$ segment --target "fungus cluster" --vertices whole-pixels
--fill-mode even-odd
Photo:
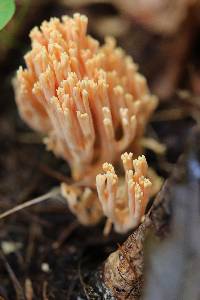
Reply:
[[[139,224],[149,198],[151,184],[145,177],[147,173],[147,163],[143,156],[133,162],[135,174],[132,170],[132,155],[135,159],[141,151],[140,141],[148,121],[157,104],[157,98],[150,94],[145,78],[137,70],[137,66],[129,56],[120,48],[116,47],[116,41],[112,38],[107,38],[103,45],[87,34],[87,17],[76,13],[72,18],[66,16],[62,17],[62,21],[54,17],[48,22],[44,21],[40,28],[34,28],[30,33],[32,48],[25,56],[26,68],[19,67],[14,83],[16,100],[21,117],[29,126],[45,135],[45,141],[47,148],[69,163],[76,187],[62,184],[62,194],[66,197],[71,211],[76,214],[80,222],[84,224],[96,223],[104,213],[114,224],[117,231],[122,232],[129,230]],[[133,154],[123,154],[122,158],[125,172],[125,181],[116,175],[112,165],[119,166],[121,154],[129,148]],[[102,163],[105,174],[96,177],[99,200],[94,190],[96,174],[100,173]]]
[[[100,202],[101,202],[104,215],[108,217],[114,225],[115,230],[122,233],[127,231],[133,228],[139,224],[144,213],[150,196],[152,184],[150,180],[145,177],[147,175],[148,167],[145,157],[141,156],[134,160],[132,158],[132,153],[125,153],[121,156],[125,173],[125,180],[123,180],[116,175],[114,168],[111,164],[105,163],[103,166],[104,174],[98,174],[96,178],[96,182],[97,190]]]

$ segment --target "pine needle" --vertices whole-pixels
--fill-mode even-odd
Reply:
[[[16,206],[11,209],[6,211],[1,214],[0,215],[0,220],[7,217],[12,214],[16,213],[16,212],[28,207],[38,204],[46,200],[47,200],[52,197],[57,196],[60,194],[60,188],[58,187],[56,188],[55,188],[49,192],[43,195],[32,199]]]

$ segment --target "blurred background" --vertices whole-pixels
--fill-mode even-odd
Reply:
[[[195,94],[199,94],[199,53],[200,47],[199,36],[200,16],[199,11],[200,7],[199,0],[176,0],[172,1],[168,0],[110,0],[106,1],[100,0],[45,0],[41,1],[37,0],[16,0],[16,11],[13,18],[0,34],[0,62],[5,61],[6,55],[16,55],[21,50],[26,51],[29,30],[35,25],[40,23],[42,19],[47,19],[51,16],[59,16],[65,14],[72,14],[77,11],[86,14],[89,18],[89,32],[102,41],[106,35],[112,35],[116,37],[118,41],[140,66],[140,70],[148,79],[152,89],[160,98],[165,99],[173,95],[177,88],[188,88]]]

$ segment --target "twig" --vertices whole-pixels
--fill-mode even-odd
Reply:
[[[49,299],[47,295],[47,290],[48,282],[46,281],[44,281],[43,284],[42,294],[43,300],[48,300]]]
[[[32,256],[34,252],[35,246],[35,241],[38,235],[39,227],[38,229],[38,224],[34,223],[32,223],[30,227],[30,231],[29,236],[28,244],[26,249],[25,260],[26,265],[29,265],[30,261],[31,263]]]
[[[152,118],[152,122],[157,122],[172,121],[179,120],[185,118],[187,116],[189,116],[189,111],[184,108],[174,108],[170,109],[167,109],[156,112]]]
[[[25,283],[25,290],[26,300],[32,300],[33,298],[33,293],[34,295],[33,290],[32,283],[30,279],[28,278],[26,278]]]
[[[53,246],[52,244],[53,249],[57,249],[62,245],[65,240],[66,242],[66,240],[78,226],[78,222],[76,221],[75,221],[70,224],[69,225],[66,229],[62,231],[59,237],[53,244]]]
[[[39,170],[49,176],[53,178],[58,180],[60,182],[64,182],[68,184],[72,184],[72,180],[69,178],[65,176],[59,172],[56,171],[50,168],[46,165],[42,164],[39,165]]]
[[[19,300],[25,300],[25,298],[23,290],[15,274],[9,264],[1,250],[0,251],[0,258],[2,261],[9,275],[14,287],[16,294],[16,299]]]
[[[87,283],[86,285],[83,279],[83,277],[81,271],[81,260],[78,267],[78,272],[81,285],[84,291],[85,295],[88,300],[90,300],[90,298],[89,294],[87,290]]]
[[[160,155],[164,155],[166,151],[166,146],[163,144],[159,143],[156,139],[152,138],[142,138],[141,141],[141,145],[145,148],[149,149],[153,151],[157,154]]]
[[[11,209],[1,214],[0,215],[0,220],[1,220],[6,217],[7,217],[12,214],[23,209],[40,203],[54,196],[56,196],[60,194],[60,188],[54,188],[53,190],[41,196],[37,197],[19,205],[18,205]]]

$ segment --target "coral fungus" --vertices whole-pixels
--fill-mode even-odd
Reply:
[[[40,28],[34,28],[31,32],[32,48],[25,56],[26,68],[19,67],[14,83],[16,100],[21,117],[29,126],[45,135],[45,141],[47,148],[68,162],[72,171],[72,179],[86,188],[73,187],[63,184],[61,189],[63,194],[67,199],[71,211],[76,214],[80,222],[84,224],[96,223],[102,215],[102,211],[94,191],[96,175],[100,172],[101,166],[105,161],[117,165],[121,154],[130,148],[135,158],[139,153],[140,144],[147,122],[157,103],[157,98],[150,94],[145,78],[137,70],[137,66],[133,61],[121,48],[117,47],[114,38],[107,38],[104,44],[100,46],[99,42],[86,33],[87,29],[87,17],[76,13],[72,18],[66,16],[62,17],[62,21],[54,17],[48,22],[44,21]],[[125,186],[117,188],[117,178],[112,167],[108,164],[104,165],[107,175],[98,175],[97,180],[97,187],[104,214],[110,218],[114,224],[117,231],[123,232],[137,225],[140,221],[148,200],[149,181],[143,178],[146,174],[147,165],[143,156],[134,162],[135,172],[134,176],[130,166],[130,155],[124,154],[123,161],[126,174]],[[110,208],[105,203],[102,189],[105,184],[107,178],[107,190],[109,183],[115,191],[109,190],[109,197],[113,197]],[[114,184],[108,182],[112,175]],[[125,194],[128,189],[128,202]]]
[[[39,30],[36,26],[30,33],[32,44],[32,50],[25,55],[27,69],[19,68],[15,82],[16,101],[22,118],[34,129],[47,134],[46,142],[48,149],[52,150],[55,154],[67,160],[72,170],[73,178],[77,180],[89,177],[86,181],[89,185],[103,162],[108,161],[114,163],[128,146],[138,143],[149,117],[156,105],[157,99],[149,93],[145,78],[137,72],[137,67],[130,57],[125,55],[123,49],[115,47],[115,40],[111,38],[106,39],[105,44],[100,46],[97,40],[86,34],[87,26],[87,17],[75,13],[73,18],[64,16],[61,23],[57,18],[53,18],[48,22],[43,22]]]
[[[97,175],[96,180],[97,189],[100,202],[101,202],[104,214],[109,218],[114,225],[116,231],[122,233],[127,231],[135,227],[140,223],[141,219],[145,212],[146,206],[150,197],[151,187],[151,183],[149,179],[145,178],[147,174],[148,166],[146,160],[144,156],[140,156],[138,159],[132,160],[132,153],[125,153],[121,156],[125,173],[125,183],[123,180],[119,180],[112,165],[107,163],[103,164],[103,169],[106,173]],[[135,171],[133,174],[133,166]]]

